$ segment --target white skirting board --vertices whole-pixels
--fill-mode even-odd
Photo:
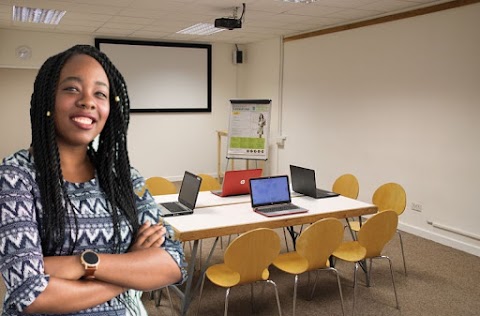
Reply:
[[[437,223],[431,223],[432,230],[428,230],[423,228],[405,224],[399,222],[398,226],[399,230],[419,236],[423,238],[428,239],[453,248],[466,252],[480,257],[480,247],[475,244],[476,242],[478,245],[478,236],[468,233],[460,232],[456,229],[450,228],[441,224]],[[473,242],[470,243],[463,240],[453,238],[447,235],[442,234],[442,232],[447,231],[458,236],[463,239],[469,239]]]

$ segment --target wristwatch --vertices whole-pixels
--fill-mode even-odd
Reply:
[[[98,267],[100,260],[98,254],[91,250],[86,250],[81,254],[80,258],[82,265],[84,265],[85,269],[85,273],[83,277],[83,278],[88,279],[93,279],[95,278],[94,274]]]

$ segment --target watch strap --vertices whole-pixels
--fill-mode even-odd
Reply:
[[[94,274],[97,269],[96,266],[85,266],[85,272],[83,278],[86,279],[95,279],[95,275]]]

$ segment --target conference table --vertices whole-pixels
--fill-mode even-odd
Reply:
[[[256,228],[285,228],[312,223],[324,218],[332,217],[340,219],[363,216],[376,213],[378,209],[375,205],[341,196],[318,199],[292,193],[292,203],[309,211],[305,213],[293,214],[275,217],[267,217],[254,212],[251,207],[249,195],[226,197],[220,197],[208,191],[201,191],[198,196],[195,210],[193,214],[180,216],[164,217],[164,221],[171,225],[175,233],[175,238],[181,242],[194,241],[188,267],[188,276],[183,291],[178,287],[173,287],[182,299],[181,314],[186,315],[192,299],[192,294],[199,284],[193,287],[194,264],[196,259],[199,241],[208,238],[216,238],[213,245],[200,273],[200,279],[204,274],[217,242],[220,237],[235,234],[240,234]],[[156,203],[178,201],[178,194],[154,196]]]

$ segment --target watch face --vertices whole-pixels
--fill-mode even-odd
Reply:
[[[86,251],[88,252],[84,252],[83,256],[83,260],[88,264],[90,265],[94,265],[98,263],[99,262],[99,258],[97,254],[91,251]]]

